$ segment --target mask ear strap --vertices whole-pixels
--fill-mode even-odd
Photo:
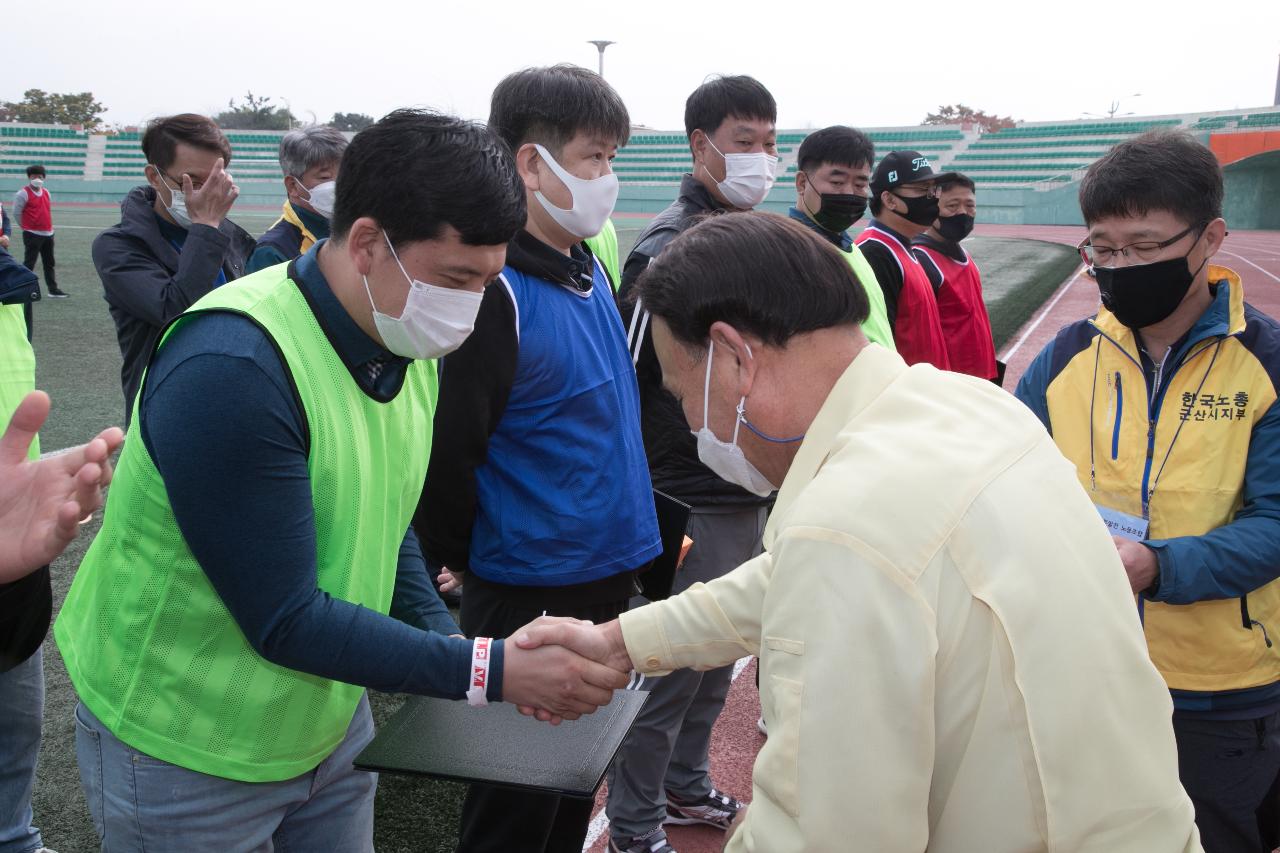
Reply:
[[[732,441],[735,446],[738,442],[738,437],[741,425],[746,422],[745,411],[745,405],[746,395],[742,395],[736,409],[737,414]],[[749,345],[744,341],[748,356],[754,360],[754,356]]]
[[[415,280],[408,274],[400,260],[385,230],[383,232],[384,238],[389,250],[405,278],[410,283],[411,287],[415,284]],[[367,289],[367,281],[366,286]]]
[[[703,429],[709,429],[708,412],[709,414],[709,389],[711,374],[712,361],[714,350],[714,342],[709,341],[707,361],[707,365],[704,383],[704,420]]]
[[[371,308],[375,314],[379,313],[374,302],[367,280],[367,276],[362,274],[362,278],[366,291],[366,293],[369,299]]]

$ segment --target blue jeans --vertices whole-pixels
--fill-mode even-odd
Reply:
[[[353,769],[353,758],[373,739],[373,722],[366,694],[361,700],[345,737],[331,755],[309,773],[279,782],[249,783],[212,776],[164,762],[136,750],[116,738],[82,703],[76,709],[76,747],[82,785],[104,853],[141,853],[145,851],[218,851],[222,853],[308,853],[328,850],[361,853],[373,852],[373,806],[378,774]]]
[[[43,843],[39,830],[32,826],[31,797],[35,779],[44,701],[44,682],[41,648],[16,667],[0,675],[0,853],[27,853],[43,848]]]

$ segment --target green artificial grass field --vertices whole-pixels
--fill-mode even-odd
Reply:
[[[122,423],[124,412],[119,373],[120,358],[113,327],[90,256],[91,242],[99,231],[117,221],[116,209],[55,207],[56,253],[59,284],[72,297],[65,300],[44,299],[35,305],[34,336],[39,387],[53,396],[53,411],[41,437],[44,452],[82,443],[105,426]],[[81,791],[75,759],[73,711],[75,699],[55,644],[50,640],[44,648],[47,691],[43,744],[34,799],[35,824],[42,829],[46,845],[62,853],[83,853],[99,849]],[[975,237],[965,243],[983,270],[984,286],[997,346],[1001,346],[1077,265],[1078,259],[1072,248],[1033,240]],[[376,808],[375,843],[380,853],[433,853],[453,850],[463,786],[424,779],[385,776],[380,780]],[[60,606],[73,575],[98,527],[101,512],[53,567],[55,611]],[[255,235],[263,233],[279,214],[274,211],[237,212],[232,219]],[[618,218],[619,248],[624,257],[645,225],[644,219]],[[380,723],[401,704],[399,697],[373,694],[374,719]],[[15,228],[11,250],[20,257],[21,239]]]

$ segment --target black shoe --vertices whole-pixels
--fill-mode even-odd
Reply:
[[[61,290],[51,290],[48,294],[50,298],[69,298],[69,294]]]

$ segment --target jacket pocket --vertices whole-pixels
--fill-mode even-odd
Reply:
[[[767,649],[775,651],[780,651],[792,655],[800,656],[804,654],[805,643],[803,641],[784,638],[766,636],[765,643]]]
[[[799,755],[803,683],[771,674],[768,681],[768,695],[762,698],[767,702],[766,719],[768,726],[768,737],[758,756],[754,771],[754,782],[761,792],[793,818],[799,818],[799,784],[798,759]]]
[[[1204,692],[1240,689],[1274,681],[1280,658],[1267,644],[1268,638],[1252,617],[1262,609],[1257,592],[1244,598],[1206,600],[1186,605],[1169,605],[1149,601],[1145,608],[1145,628],[1152,660],[1172,688]]]

